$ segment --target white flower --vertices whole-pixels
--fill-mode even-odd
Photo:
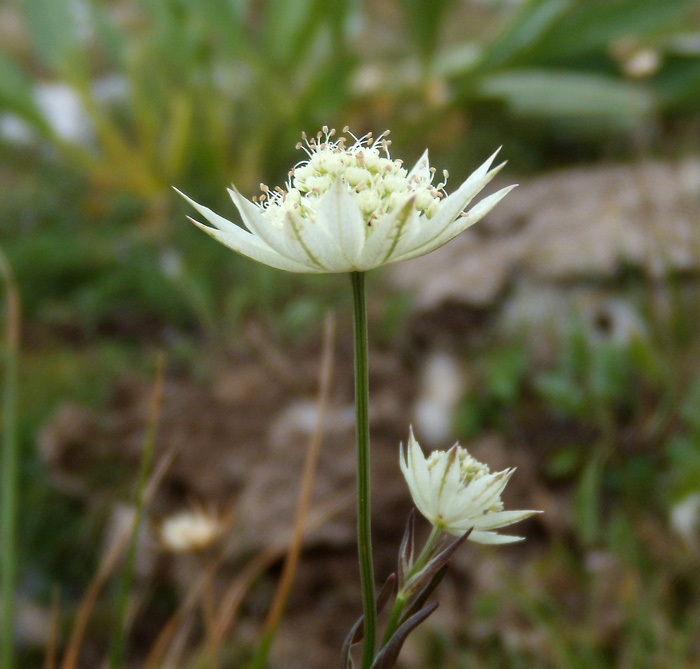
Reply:
[[[160,526],[158,534],[161,542],[165,548],[173,552],[197,552],[206,549],[219,539],[227,527],[225,520],[215,513],[201,508],[194,508],[189,510],[179,512],[165,519]]]
[[[449,451],[434,451],[426,459],[411,430],[406,454],[401,446],[400,468],[406,480],[413,499],[420,512],[436,527],[458,537],[473,527],[468,539],[485,544],[503,544],[520,540],[524,537],[501,535],[492,530],[518,522],[540,511],[529,510],[504,511],[500,496],[515,469],[491,473],[488,466],[476,460],[463,448],[456,443]]]
[[[213,227],[190,220],[221,243],[250,258],[276,268],[301,273],[333,273],[361,271],[423,255],[443,245],[487,214],[514,186],[504,188],[485,198],[466,213],[465,209],[503,165],[490,169],[497,151],[451,195],[446,196],[443,183],[432,185],[435,170],[429,166],[427,150],[409,173],[400,161],[391,159],[385,132],[376,141],[370,135],[357,139],[348,147],[345,136],[333,141],[334,131],[324,127],[324,132],[297,145],[306,151],[308,159],[297,164],[290,172],[285,188],[270,189],[262,184],[263,195],[250,202],[233,187],[229,192],[247,230],[222,217],[178,191]]]

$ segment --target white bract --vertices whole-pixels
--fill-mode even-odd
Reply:
[[[301,273],[335,273],[361,271],[423,255],[443,245],[487,214],[514,186],[501,189],[465,212],[471,201],[497,173],[503,165],[490,169],[497,151],[451,195],[445,195],[444,182],[433,185],[434,168],[429,167],[427,149],[412,170],[407,171],[399,160],[390,159],[385,132],[376,141],[369,134],[359,139],[352,135],[354,142],[349,146],[345,137],[333,140],[336,131],[324,127],[323,133],[296,145],[306,151],[308,159],[297,164],[290,172],[285,188],[270,189],[262,184],[262,195],[249,202],[233,187],[229,192],[247,230],[224,218],[178,191],[213,227],[189,219],[221,243],[252,259],[276,268]]]
[[[473,527],[468,539],[485,544],[500,544],[518,541],[524,537],[500,535],[493,530],[518,522],[540,511],[529,510],[504,511],[501,494],[515,469],[491,473],[488,467],[471,456],[466,449],[456,444],[448,451],[433,451],[426,459],[411,430],[406,454],[401,446],[400,465],[415,504],[421,513],[436,527],[459,537]]]

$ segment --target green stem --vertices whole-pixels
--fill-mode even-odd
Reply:
[[[134,573],[139,532],[146,502],[146,492],[153,454],[163,386],[164,357],[161,353],[157,360],[157,368],[155,385],[151,401],[150,415],[142,454],[139,467],[133,525],[120,584],[117,604],[116,617],[109,655],[109,669],[119,669],[123,666],[124,656],[124,639],[126,631],[128,605]]]
[[[441,526],[433,526],[425,545],[406,577],[405,582],[404,591],[408,588],[413,577],[422,570],[432,555],[433,550],[442,534],[443,530]]]
[[[391,638],[398,627],[407,599],[403,590],[397,594],[390,618],[387,624],[386,630],[382,642],[381,647],[384,648]]]
[[[370,452],[368,407],[369,401],[367,314],[364,281],[364,273],[354,271],[350,274],[353,290],[353,308],[356,424],[357,480],[357,531],[364,618],[364,643],[361,669],[370,669],[374,659],[376,640],[376,627],[377,621],[371,539],[370,466]]]
[[[19,302],[13,276],[4,255],[0,255],[0,271],[4,276],[7,288],[6,312],[6,327],[7,331],[4,366],[5,380],[2,423],[4,432],[2,454],[2,488],[0,530],[1,564],[0,562],[2,597],[2,629],[0,635],[0,665],[4,669],[11,669],[14,665],[14,637],[15,588],[17,568],[16,540],[17,520],[17,506],[19,482],[18,459],[16,432],[16,413],[19,339]]]
[[[430,558],[439,538],[442,534],[442,529],[438,527],[433,526],[429,537],[423,549],[406,576],[403,589],[397,593],[395,602],[382,642],[382,648],[388,643],[401,622],[401,616],[409,595],[408,591],[413,577],[420,572],[427,563]]]

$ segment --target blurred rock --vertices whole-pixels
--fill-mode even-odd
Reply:
[[[413,293],[416,317],[425,314],[428,321],[446,307],[459,307],[474,315],[475,328],[483,329],[484,316],[494,331],[535,330],[540,340],[545,333],[556,333],[572,314],[580,314],[585,322],[603,324],[616,339],[642,330],[639,316],[630,305],[615,299],[620,277],[633,271],[650,284],[662,287],[668,275],[700,275],[700,160],[690,159],[677,164],[645,162],[640,165],[582,168],[533,179],[517,188],[483,221],[437,251],[407,263],[396,265],[387,276],[391,285]],[[463,340],[466,332],[457,335]]]
[[[414,408],[414,421],[417,435],[423,445],[431,447],[443,447],[452,436],[455,411],[465,391],[465,379],[458,356],[440,350],[430,353],[422,363],[418,393]]]
[[[51,631],[51,614],[50,610],[21,595],[17,598],[14,625],[15,640],[18,648],[45,648],[50,637]]]

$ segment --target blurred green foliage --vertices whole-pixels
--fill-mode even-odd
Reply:
[[[574,318],[569,331],[561,336],[555,361],[546,367],[536,363],[524,341],[489,343],[486,351],[470,351],[474,376],[454,426],[463,441],[476,438],[485,431],[500,433],[506,441],[539,455],[538,468],[557,500],[547,512],[566,515],[567,532],[557,532],[527,566],[527,573],[515,575],[506,563],[500,566],[501,587],[475,598],[466,619],[488,625],[493,636],[476,638],[467,622],[461,644],[433,634],[425,650],[426,666],[474,667],[594,667],[694,666],[700,656],[698,643],[700,583],[696,577],[696,548],[681,537],[682,528],[673,525],[674,508],[700,492],[700,379],[696,362],[700,353],[697,336],[688,338],[682,330],[668,330],[653,312],[654,322],[646,323],[647,336],[621,341],[599,336]],[[700,305],[696,293],[694,309],[676,304],[691,319]],[[508,629],[509,639],[498,636],[497,629]],[[660,340],[653,332],[665,329]]]
[[[279,179],[294,161],[292,148],[302,129],[313,132],[323,124],[356,124],[358,130],[392,127],[400,141],[419,151],[408,138],[443,123],[456,130],[449,138],[448,162],[488,150],[498,134],[522,145],[523,156],[534,162],[532,142],[554,137],[566,145],[599,142],[613,133],[633,133],[663,117],[698,112],[697,85],[700,78],[700,35],[686,30],[697,11],[692,0],[529,0],[506,12],[497,1],[477,8],[450,0],[405,0],[367,5],[349,0],[227,1],[139,0],[99,3],[92,0],[27,0],[14,6],[24,31],[13,48],[0,48],[0,108],[20,116],[44,140],[52,144],[67,167],[86,173],[95,188],[131,192],[157,209],[171,199],[168,186],[193,181],[219,191],[232,177],[245,192],[256,187],[261,179]],[[36,81],[63,83],[78,99],[93,138],[84,144],[61,135],[36,100]],[[107,101],[99,86],[110,81],[115,90]],[[387,22],[386,13],[399,14],[400,21]],[[515,123],[534,133],[530,139]]]
[[[166,345],[176,368],[195,374],[241,340],[244,320],[252,314],[278,337],[297,342],[311,335],[326,307],[348,304],[343,277],[288,277],[239,258],[187,224],[171,185],[178,185],[233,216],[224,188],[232,179],[245,194],[253,194],[261,180],[278,184],[300,155],[293,149],[301,131],[348,124],[355,132],[391,128],[398,155],[416,159],[427,145],[435,162],[460,176],[500,143],[517,170],[526,171],[586,159],[697,152],[700,114],[700,13],[693,0],[525,0],[521,2],[434,0],[198,0],[12,0],[1,8],[0,38],[0,130],[10,115],[23,121],[36,141],[17,144],[0,131],[0,240],[20,284],[26,325],[19,428],[23,449],[23,506],[44,511],[27,515],[21,526],[25,592],[47,600],[53,581],[64,584],[67,599],[78,599],[95,568],[94,539],[114,498],[90,509],[53,489],[35,450],[37,430],[65,400],[100,407],[118,377],[147,370],[153,348]],[[667,517],[674,504],[697,491],[700,473],[700,378],[697,374],[697,313],[679,302],[670,325],[649,312],[650,341],[593,342],[574,323],[551,368],[538,367],[524,341],[499,342],[473,360],[477,380],[462,405],[456,428],[463,440],[494,430],[517,443],[546,428],[567,437],[555,445],[532,443],[543,478],[553,490],[565,490],[573,518],[555,544],[543,548],[524,574],[508,573],[500,588],[474,601],[468,619],[524,633],[514,641],[493,635],[459,642],[437,636],[425,646],[425,667],[682,667],[697,659],[699,584],[690,552],[670,534]],[[38,93],[51,83],[78,100],[82,137],[63,132]],[[377,317],[382,346],[399,336],[408,301],[400,296],[388,299]],[[586,562],[600,553],[613,556],[617,571],[597,576]],[[616,612],[615,633],[605,636],[596,617],[601,609]],[[621,584],[607,606],[600,583]],[[123,472],[90,472],[114,482]]]

